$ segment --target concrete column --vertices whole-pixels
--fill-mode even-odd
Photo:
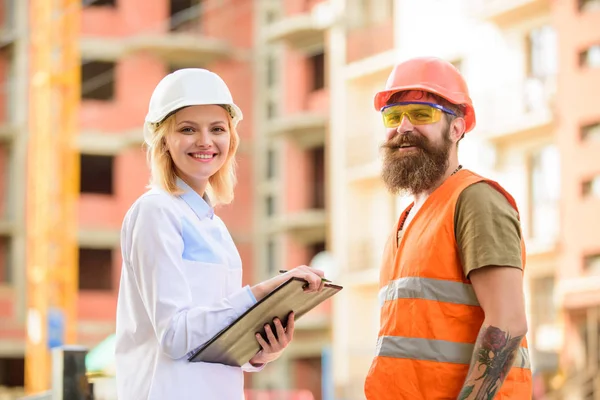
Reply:
[[[11,244],[13,286],[16,294],[15,301],[15,314],[19,322],[25,322],[26,295],[25,262],[26,232],[25,233],[26,174],[28,126],[27,122],[28,114],[28,57],[28,2],[14,0],[16,39],[14,46],[14,77],[15,81],[12,87],[14,91],[12,101],[16,104],[11,122],[16,126],[16,133],[12,146],[9,203],[11,207],[11,216],[14,228]]]
[[[328,73],[330,89],[330,120],[327,150],[327,157],[329,161],[327,202],[330,210],[330,227],[329,236],[330,250],[340,271],[345,271],[348,261],[347,231],[348,227],[347,214],[346,145],[346,125],[352,117],[346,114],[346,82],[344,70],[346,62],[346,33],[343,15],[346,8],[346,0],[331,0],[331,4],[335,17],[335,22],[329,33]],[[336,295],[333,300],[332,343],[332,363],[334,384],[337,396],[341,394],[340,390],[349,383],[349,365],[348,353],[350,332],[347,331],[349,315],[351,311],[348,306],[349,287]],[[343,284],[343,274],[337,273],[341,284]]]

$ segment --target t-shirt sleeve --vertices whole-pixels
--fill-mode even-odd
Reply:
[[[467,277],[471,271],[487,266],[507,266],[523,269],[521,246],[521,229],[517,211],[511,205],[503,194],[485,182],[479,182],[468,187],[461,194],[457,202],[455,216],[455,235],[464,272]]]

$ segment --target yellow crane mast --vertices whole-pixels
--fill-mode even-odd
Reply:
[[[63,343],[72,344],[76,342],[76,316],[78,281],[78,265],[76,229],[77,198],[79,190],[79,156],[76,143],[80,87],[79,29],[81,9],[81,0],[30,0],[29,21],[30,49],[29,132],[28,144],[26,226],[26,276],[27,288],[25,386],[27,393],[36,393],[50,389],[50,345]]]

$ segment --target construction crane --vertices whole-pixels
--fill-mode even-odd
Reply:
[[[77,213],[77,198],[79,191],[79,155],[76,144],[76,139],[80,91],[79,31],[82,0],[30,0],[29,18],[30,46],[29,134],[28,144],[26,226],[26,275],[27,293],[25,375],[25,390],[29,394],[50,390],[51,374],[50,346],[76,343],[76,316],[78,281]]]

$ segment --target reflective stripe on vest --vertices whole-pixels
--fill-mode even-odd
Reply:
[[[429,300],[474,306],[480,306],[471,284],[461,282],[428,278],[411,277],[407,277],[391,281],[388,285],[382,288],[379,292],[379,302],[381,307],[387,301],[412,298]]]
[[[391,281],[389,285],[382,288],[379,293],[380,307],[386,302],[398,299],[421,299],[474,306],[480,306],[471,284],[460,282],[429,278],[407,277]],[[441,340],[387,336],[378,338],[377,355],[398,358],[406,358],[462,364],[470,364],[474,345],[469,343],[460,343]],[[526,348],[521,347],[513,365],[520,368],[530,368],[529,356]]]
[[[469,343],[460,343],[441,340],[401,337],[386,336],[378,338],[376,354],[378,356],[397,358],[402,358],[470,365],[473,353],[474,345]],[[519,368],[530,369],[529,353],[526,348],[520,347],[517,353],[513,366]]]

